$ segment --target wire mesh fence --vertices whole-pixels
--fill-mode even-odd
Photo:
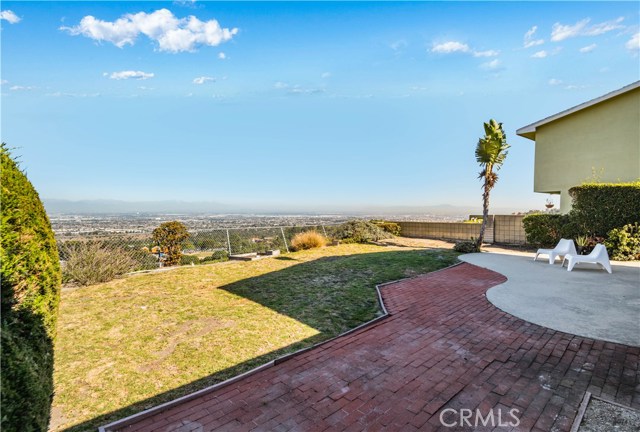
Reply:
[[[290,251],[291,241],[296,234],[313,230],[331,239],[337,225],[315,225],[268,227],[251,227],[189,230],[189,236],[182,244],[182,256],[180,265],[189,265],[226,260],[232,255],[253,254],[264,254],[278,249],[282,253]],[[106,233],[95,232],[73,235],[56,235],[61,261],[66,264],[75,260],[93,260],[98,252],[104,260],[106,254],[121,257],[129,257],[130,271],[147,270],[157,268],[162,265],[164,253],[163,246],[155,242],[151,232],[143,233]]]

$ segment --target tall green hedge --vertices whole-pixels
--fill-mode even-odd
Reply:
[[[574,238],[582,233],[573,221],[570,215],[556,214],[545,214],[541,213],[528,215],[523,218],[523,225],[525,232],[527,243],[539,247],[552,247],[556,245],[561,238]]]
[[[2,364],[1,385],[1,411],[0,430],[5,431],[47,431],[53,392],[53,343],[60,292],[61,276],[57,247],[47,215],[36,191],[13,159],[3,142],[0,148],[1,168],[0,176],[1,194],[0,256],[1,264],[1,351],[0,360]]]
[[[595,183],[585,184],[571,188],[569,193],[573,199],[573,206],[570,214],[577,225],[586,233],[602,236],[606,236],[608,232],[615,228],[620,228],[626,225],[640,222],[640,180],[628,183]]]

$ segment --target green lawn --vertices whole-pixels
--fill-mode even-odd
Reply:
[[[374,285],[438,269],[455,263],[457,254],[447,250],[430,250],[368,245],[342,245],[289,254],[278,258],[249,262],[232,262],[182,268],[162,273],[137,275],[94,286],[63,290],[55,354],[55,396],[52,429],[93,430],[100,425],[226,379],[287,353],[332,337],[373,318],[380,314]]]

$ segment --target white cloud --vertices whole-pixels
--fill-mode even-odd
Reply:
[[[201,45],[216,46],[231,39],[239,32],[237,28],[222,28],[215,19],[203,22],[194,16],[180,19],[174,16],[172,12],[166,9],[161,9],[148,14],[144,12],[133,14],[126,14],[113,22],[100,20],[90,15],[83,17],[77,26],[59,28],[73,35],[81,35],[100,42],[104,41],[112,43],[121,48],[128,44],[133,45],[139,35],[143,34],[158,44],[158,50],[176,53],[186,51],[191,52]]]
[[[446,54],[457,52],[461,52],[466,53],[470,51],[469,46],[463,43],[455,41],[450,41],[438,44],[434,44],[430,52]]]
[[[220,52],[218,55],[218,59],[222,60],[226,59],[226,54],[224,52]]]
[[[640,52],[640,32],[637,32],[632,36],[630,40],[626,42],[625,47],[629,50],[633,52]]]
[[[494,70],[498,68],[501,64],[500,60],[496,59],[493,60],[480,65],[480,68],[486,70]]]
[[[548,55],[547,51],[543,50],[537,52],[530,56],[533,58],[546,58]]]
[[[55,97],[65,97],[82,98],[95,97],[99,97],[101,93],[69,93],[61,92],[57,91],[59,92],[49,93],[44,96]]]
[[[299,95],[307,95],[323,93],[326,91],[321,88],[316,88],[304,87],[300,85],[296,84],[295,85],[291,85],[287,83],[278,81],[274,84],[274,88],[281,90],[286,90],[286,94]]]
[[[562,80],[554,78],[551,78],[548,82],[548,84],[552,86],[556,86],[562,84],[563,82]]]
[[[324,89],[314,88],[307,88],[297,85],[294,86],[288,90],[288,93],[293,94],[306,94],[304,95],[315,94],[324,93],[325,91]]]
[[[21,18],[16,15],[15,13],[10,10],[2,10],[4,11],[0,11],[0,20],[5,20],[11,24],[15,24],[21,21]]]
[[[37,87],[31,86],[26,86],[14,85],[9,88],[9,90],[14,91],[29,91],[34,89]]]
[[[544,43],[544,39],[534,39],[534,36],[536,32],[538,27],[534,26],[526,32],[524,36],[524,42],[523,44],[524,48],[529,48],[531,47],[540,45]]]
[[[584,35],[589,36],[595,36],[603,34],[613,30],[624,28],[624,25],[620,24],[624,21],[624,17],[620,17],[616,19],[604,22],[594,25],[590,27],[585,31]]]
[[[321,78],[325,79],[331,77],[331,73],[329,72],[325,72],[321,74]]]
[[[589,45],[581,48],[580,47],[579,52],[584,53],[589,53],[593,51],[597,46],[598,45],[594,43],[594,44]]]
[[[588,18],[580,21],[573,25],[562,25],[559,23],[555,23],[552,28],[551,40],[555,42],[562,41],[562,40],[580,35],[590,20]]]
[[[473,54],[474,57],[493,57],[497,56],[501,53],[500,52],[496,50],[488,50],[484,51],[474,51]]]
[[[625,26],[621,24],[624,19],[623,17],[616,18],[618,19],[603,22],[587,27],[591,20],[590,18],[583,19],[572,25],[563,25],[559,23],[555,23],[552,28],[551,39],[552,41],[557,42],[570,38],[581,36],[595,36],[603,34],[613,30],[622,28]]]
[[[176,0],[172,3],[179,6],[182,6],[194,8],[197,1],[198,0]]]
[[[201,85],[207,82],[215,82],[215,78],[214,77],[202,76],[194,79],[193,82],[194,84]]]
[[[1,86],[2,85],[8,84],[9,81],[4,79],[3,78],[0,82]]]
[[[145,80],[154,77],[154,73],[148,73],[141,71],[135,71],[130,70],[126,71],[113,72],[109,76],[110,79],[118,80],[131,79]]]
[[[408,43],[404,40],[400,39],[402,40],[398,40],[389,44],[389,47],[394,51],[399,51],[408,46]]]

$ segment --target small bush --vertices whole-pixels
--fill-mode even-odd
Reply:
[[[388,222],[380,220],[371,220],[370,222],[374,224],[382,229],[387,232],[395,236],[400,236],[401,232],[401,227],[399,224],[392,222]]]
[[[132,271],[145,270],[149,270],[158,268],[158,260],[157,256],[149,252],[151,251],[138,249],[136,250],[128,250],[128,253],[135,263],[134,268],[133,266]]]
[[[333,237],[336,240],[342,241],[346,243],[365,243],[378,241],[384,239],[392,238],[392,235],[386,232],[374,224],[370,222],[359,220],[351,220],[339,226],[334,230]]]
[[[465,253],[473,253],[480,252],[480,251],[477,246],[476,242],[472,241],[465,240],[463,241],[457,241],[455,244],[453,249],[458,252]]]
[[[302,232],[295,235],[292,239],[290,243],[291,248],[296,251],[301,250],[309,249],[318,248],[325,246],[327,242],[326,238],[315,230],[310,231]]]
[[[203,263],[210,263],[215,262],[228,261],[229,259],[229,255],[228,251],[224,250],[216,250],[218,251],[214,251],[212,255],[201,259],[202,264]]]
[[[137,263],[125,249],[118,247],[110,246],[108,247],[100,242],[92,241],[87,242],[79,242],[69,246],[65,253],[67,260],[63,269],[63,278],[65,282],[74,282],[82,286],[105,282],[134,270]]]
[[[613,228],[608,234],[608,238],[605,243],[605,245],[609,251],[612,259],[621,261],[640,260],[640,225],[636,223],[634,224],[628,224],[621,228]]]
[[[600,236],[604,236],[613,229],[619,228],[629,224],[640,223],[640,181],[626,183],[592,183],[570,188],[569,193],[573,199],[572,209],[570,215],[574,222],[581,228],[582,232],[588,232]]]
[[[553,214],[532,214],[523,217],[523,224],[526,235],[526,240],[529,244],[540,247],[552,247],[556,245],[561,238],[575,238],[581,231],[569,215]]]
[[[180,265],[195,265],[200,264],[201,260],[196,256],[192,255],[181,255],[180,260]]]

